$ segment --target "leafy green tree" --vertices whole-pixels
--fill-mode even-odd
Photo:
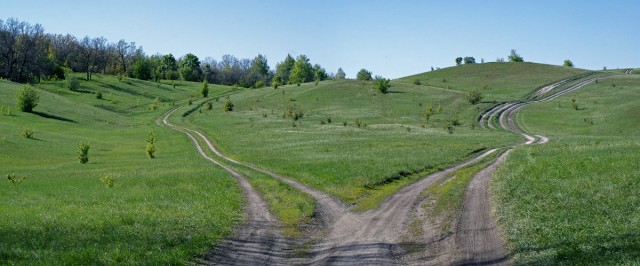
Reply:
[[[155,153],[156,151],[155,144],[157,140],[155,135],[151,130],[148,134],[148,136],[146,142],[147,142],[146,147],[146,153],[148,157],[148,158],[152,159],[155,158]]]
[[[276,75],[281,77],[281,81],[280,85],[286,84],[290,83],[289,82],[290,75],[295,63],[295,59],[289,54],[288,54],[284,61],[276,65]]]
[[[311,64],[309,59],[304,55],[299,55],[296,60],[293,68],[291,71],[289,82],[291,84],[298,84],[308,82],[313,80],[313,68]]]
[[[466,97],[470,104],[474,105],[480,102],[484,97],[484,95],[477,89],[473,89],[467,93]]]
[[[338,80],[342,80],[346,78],[346,75],[342,68],[339,68],[336,74],[335,75],[335,79]]]
[[[233,111],[234,105],[228,98],[225,102],[224,106],[224,110],[225,112],[229,112]]]
[[[522,57],[518,54],[517,53],[515,49],[512,49],[510,55],[508,57],[509,61],[512,62],[524,62]]]
[[[161,78],[163,78],[169,80],[176,80],[179,78],[177,62],[175,58],[172,54],[168,54],[163,56],[159,65],[160,66],[158,66]]]
[[[78,154],[78,159],[81,164],[86,164],[89,160],[88,154],[90,147],[90,145],[86,142],[82,142],[78,145],[77,156]]]
[[[209,91],[208,84],[206,80],[204,80],[200,89],[200,91],[201,95],[205,98],[208,97]]]
[[[74,77],[70,77],[66,80],[66,84],[67,88],[71,90],[72,91],[78,90],[80,86],[80,81],[78,78]]]
[[[464,60],[464,64],[475,64],[476,62],[474,57],[464,57],[463,62]]]
[[[388,93],[388,89],[391,87],[390,83],[390,79],[386,79],[380,76],[376,76],[375,79],[374,84],[374,88],[383,94],[384,94]]]
[[[457,66],[463,65],[462,64],[463,58],[461,57],[457,57],[455,60]]]
[[[574,67],[574,65],[571,60],[567,59],[568,60],[564,60],[563,66],[568,67]]]
[[[272,81],[272,85],[274,89],[277,89],[281,84],[282,86],[283,82],[282,77],[277,74],[273,77]]]
[[[141,57],[136,60],[136,61],[133,68],[133,77],[141,80],[150,80],[152,77],[152,69],[151,64],[148,59]]]
[[[254,87],[259,87],[259,82],[263,85],[268,82],[269,74],[269,68],[267,58],[260,54],[254,58],[251,62],[251,66],[249,70],[249,79],[248,83],[255,84]]]
[[[357,80],[361,80],[366,81],[372,80],[372,73],[369,71],[363,68],[357,73],[356,78]]]
[[[200,67],[200,62],[197,56],[189,53],[183,57],[179,64],[179,69],[178,71],[182,79],[186,81],[200,81],[202,78],[202,71]]]
[[[17,107],[24,112],[32,112],[37,105],[39,100],[39,97],[36,91],[32,87],[28,85],[24,85],[18,93],[17,92],[16,99]]]

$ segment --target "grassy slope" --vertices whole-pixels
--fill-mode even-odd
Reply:
[[[393,83],[392,93],[381,95],[374,91],[370,82],[348,81],[326,81],[317,86],[311,84],[283,87],[276,90],[269,88],[245,91],[229,97],[236,107],[233,112],[226,113],[222,112],[223,99],[214,102],[213,110],[190,115],[185,122],[197,125],[216,141],[228,155],[266,167],[338,196],[349,203],[359,204],[363,209],[372,208],[392,192],[414,180],[419,174],[403,177],[407,173],[422,173],[457,162],[469,156],[477,150],[519,141],[519,137],[511,134],[471,129],[472,119],[479,111],[465,102],[461,93],[442,89],[398,83]],[[443,127],[456,111],[463,124],[450,136]],[[289,105],[304,110],[304,117],[296,122],[282,116]],[[424,128],[419,127],[424,121],[423,113],[429,105],[437,109],[438,104],[442,105],[443,112],[433,115]],[[368,124],[363,129],[356,126],[355,120]],[[326,123],[328,117],[333,123]]]
[[[497,212],[518,264],[610,265],[615,264],[636,264],[640,262],[640,199],[637,194],[640,189],[640,170],[637,163],[640,159],[640,78],[636,76],[624,76],[605,79],[548,103],[532,105],[522,110],[518,117],[519,124],[527,131],[543,133],[551,137],[551,143],[538,146],[522,147],[513,152],[494,178],[493,191],[499,207]],[[580,108],[576,110],[570,109],[570,99],[576,99]]]
[[[488,87],[481,92],[486,95],[483,101],[487,102],[494,101],[498,102],[512,100],[518,100],[523,98],[536,89],[543,86],[562,79],[569,77],[588,73],[589,71],[575,68],[571,68],[533,63],[486,63],[478,64],[457,66],[410,76],[398,79],[397,82],[412,83],[417,79],[424,85],[436,86],[465,92],[474,89],[482,89],[485,84]]]
[[[185,83],[175,89],[167,85],[131,80],[121,82],[112,77],[95,75],[95,82],[83,82],[80,92],[71,92],[63,88],[62,82],[46,82],[41,84],[40,103],[35,109],[40,115],[17,112],[15,106],[15,94],[21,85],[0,80],[0,106],[11,107],[13,116],[0,115],[0,173],[3,178],[0,182],[0,236],[0,261],[11,264],[71,263],[76,264],[181,264],[204,252],[218,239],[227,233],[240,217],[241,195],[230,175],[202,160],[185,137],[173,131],[156,126],[153,120],[170,107],[170,103],[158,103],[159,110],[146,110],[156,97],[169,102],[185,101],[199,84]],[[158,136],[157,159],[149,160],[144,153],[146,135],[151,129]],[[76,160],[76,145],[81,141],[87,141],[91,144],[89,164],[81,165]],[[4,177],[11,172],[28,178],[15,187]],[[98,179],[108,175],[114,179],[114,188],[108,189]],[[35,139],[25,139],[19,133],[26,128],[35,131]],[[228,88],[214,87],[211,94],[229,92]],[[106,99],[98,100],[92,92],[100,90]]]

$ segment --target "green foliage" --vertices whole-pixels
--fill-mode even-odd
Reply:
[[[421,85],[421,83],[420,79],[415,79],[413,82],[414,85]]]
[[[372,73],[369,71],[363,68],[357,73],[356,80],[367,81],[372,80]]]
[[[113,188],[114,179],[111,177],[107,175],[101,178],[100,177],[100,181],[108,188]]]
[[[145,80],[150,80],[152,77],[152,71],[153,73],[151,62],[146,58],[138,58],[135,62],[133,70],[133,77],[138,79]]]
[[[75,91],[79,89],[80,88],[81,80],[76,77],[68,77],[70,78],[66,79],[66,87],[70,90]]]
[[[14,186],[20,185],[19,184],[26,179],[26,177],[25,176],[19,177],[14,173],[9,173],[11,174],[7,174],[6,177],[10,183],[11,182]]]
[[[89,157],[88,155],[90,147],[89,143],[85,142],[80,142],[82,143],[78,144],[77,153],[78,160],[80,164],[85,164],[89,161]]]
[[[380,76],[376,76],[374,83],[374,88],[381,93],[384,94],[388,93],[389,88],[391,87],[390,83],[390,79],[386,79]]]
[[[23,137],[28,139],[32,139],[34,134],[34,131],[30,129],[23,129],[21,135]]]
[[[463,59],[462,57],[457,57],[455,60],[456,66],[458,66],[462,65]]]
[[[297,57],[290,75],[289,84],[297,84],[304,83],[308,82],[312,80],[314,75],[312,66],[309,59],[304,55],[301,55]]]
[[[571,108],[575,110],[578,110],[579,109],[578,102],[577,104],[576,99],[572,98],[570,101]]]
[[[160,102],[158,97],[156,97],[152,103],[151,103],[147,106],[147,110],[157,110]]]
[[[296,121],[304,117],[304,112],[302,109],[295,105],[291,106],[288,106],[282,116],[282,118],[289,118],[294,121]]]
[[[524,62],[523,57],[522,57],[518,54],[517,53],[515,49],[512,49],[510,55],[508,57],[509,61],[512,62]]]
[[[276,71],[275,76],[279,76],[281,79],[278,85],[290,84],[289,82],[292,69],[294,68],[294,65],[296,61],[290,54],[288,54],[284,61],[276,65]]]
[[[96,99],[103,99],[103,95],[101,91],[97,91],[96,94]]]
[[[484,97],[480,90],[476,89],[473,89],[468,92],[467,93],[466,97],[468,102],[472,104],[473,105],[480,103],[480,102]]]
[[[179,74],[182,80],[187,81],[198,81],[202,80],[202,71],[200,67],[200,62],[197,56],[193,54],[189,53],[183,57],[180,61],[179,66]]]
[[[433,114],[434,110],[433,111],[433,106],[430,106],[425,110],[424,115],[424,116],[427,122],[428,122],[430,118]]]
[[[11,108],[7,106],[8,107],[2,106],[0,106],[0,112],[1,114],[6,116],[10,116],[12,115]]]
[[[568,67],[574,67],[574,65],[572,61],[568,59],[566,59],[565,61],[564,59],[563,66]]]
[[[32,87],[28,85],[24,85],[16,95],[16,102],[17,106],[21,111],[26,112],[32,112],[34,108],[38,105],[39,97],[36,91]]]
[[[464,57],[463,62],[464,60],[464,64],[475,64],[476,62],[474,57]]]
[[[334,78],[337,80],[342,80],[346,79],[346,75],[342,68],[340,67],[337,71]]]
[[[223,110],[225,111],[223,112],[229,112],[233,111],[234,107],[234,104],[228,99],[227,99],[224,104]]]
[[[201,87],[200,88],[200,93],[204,98],[208,97],[209,93],[209,91],[208,84],[206,80],[204,80]]]
[[[313,73],[314,73],[313,78],[316,82],[325,80],[328,78],[328,74],[327,74],[325,69],[320,66],[319,64],[315,64],[312,69]]]
[[[146,153],[147,157],[151,159],[155,158],[155,154],[156,150],[155,144],[157,140],[155,135],[151,130],[148,134],[148,136],[146,142]]]
[[[208,110],[212,110],[213,108],[213,104],[209,101],[208,100],[206,109]]]

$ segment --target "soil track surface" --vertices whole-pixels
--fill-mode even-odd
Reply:
[[[181,132],[190,138],[202,156],[232,174],[238,181],[245,194],[247,219],[236,232],[233,237],[218,245],[205,257],[209,264],[234,265],[440,265],[444,264],[467,265],[501,265],[511,263],[498,229],[491,215],[491,207],[488,190],[490,177],[502,161],[508,156],[510,149],[502,153],[495,162],[475,175],[466,191],[462,210],[449,234],[443,234],[437,221],[430,220],[422,209],[423,199],[421,194],[426,188],[457,170],[473,164],[494,153],[496,149],[489,150],[463,163],[426,176],[400,190],[381,204],[375,209],[362,213],[351,212],[348,206],[337,198],[261,167],[229,158],[220,152],[204,134],[196,130],[172,125],[167,119],[178,109],[174,109],[158,119],[157,123]],[[228,165],[241,165],[266,174],[312,196],[316,202],[313,232],[309,236],[311,245],[306,248],[304,256],[296,255],[293,249],[301,242],[284,239],[281,235],[277,219],[269,212],[267,204],[239,172]],[[564,79],[535,91],[533,97],[539,99],[522,102],[505,102],[484,111],[477,120],[481,127],[495,129],[494,119],[501,128],[524,136],[527,140],[523,144],[543,144],[550,140],[546,136],[527,134],[519,128],[515,120],[515,115],[522,107],[532,103],[548,101],[582,87],[598,79],[594,77],[582,79],[564,89],[552,92],[558,87],[569,82]],[[208,156],[200,142],[215,155],[215,159]],[[416,223],[422,230],[415,230]]]

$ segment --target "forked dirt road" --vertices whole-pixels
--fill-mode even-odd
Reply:
[[[423,200],[420,195],[423,190],[456,170],[475,163],[497,150],[490,150],[456,166],[425,176],[418,181],[402,189],[374,209],[363,213],[351,212],[346,204],[334,197],[266,169],[227,157],[218,150],[205,135],[198,131],[170,124],[167,119],[178,109],[173,109],[158,119],[157,123],[182,132],[190,138],[202,156],[230,173],[237,179],[245,194],[246,202],[246,221],[231,238],[215,247],[205,258],[209,264],[232,265],[398,265],[487,264],[496,265],[509,264],[509,255],[495,223],[491,216],[491,208],[488,190],[489,179],[497,167],[506,157],[510,151],[503,152],[494,163],[476,174],[467,189],[462,210],[450,234],[442,234],[438,224],[426,217],[420,206]],[[269,211],[266,203],[241,174],[228,165],[242,165],[267,174],[312,196],[316,202],[316,231],[322,232],[313,234],[312,244],[308,249],[305,256],[297,256],[293,250],[300,243],[282,238],[277,220]],[[545,143],[549,139],[540,135],[531,136],[522,131],[515,122],[515,114],[522,107],[531,103],[547,101],[570,92],[592,82],[598,78],[589,78],[548,96],[544,96],[558,86],[564,84],[564,80],[538,90],[535,94],[540,100],[525,102],[504,103],[486,111],[477,119],[482,128],[494,128],[492,121],[497,118],[499,127],[524,136],[527,140],[524,144]],[[215,159],[208,156],[201,143],[215,154]]]

